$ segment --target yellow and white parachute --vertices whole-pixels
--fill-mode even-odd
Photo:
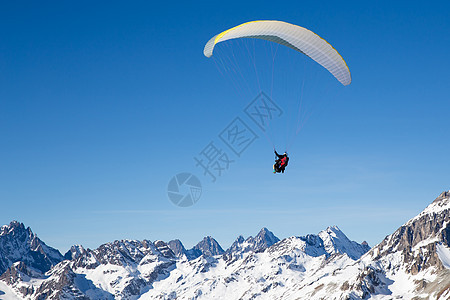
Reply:
[[[244,38],[253,38],[265,40],[277,43],[288,47],[306,55],[324,67],[341,83],[345,86],[351,84],[351,75],[348,66],[340,54],[325,40],[308,29],[282,21],[266,20],[255,21],[247,22],[217,34],[208,41],[204,48],[204,54],[207,58],[212,56],[215,45],[221,42],[233,39]]]

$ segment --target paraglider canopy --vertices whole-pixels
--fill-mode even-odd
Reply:
[[[216,35],[209,40],[204,48],[204,56],[211,57],[216,44],[228,40],[240,38],[254,38],[266,40],[283,45],[302,53],[308,56],[328,70],[335,78],[345,86],[351,84],[351,75],[348,67],[341,55],[325,40],[308,29],[282,21],[261,20],[259,21],[253,21],[241,24]]]
[[[314,70],[327,71],[323,73],[333,81],[329,74],[333,75],[342,85],[346,86],[350,84],[352,80],[348,66],[340,54],[327,41],[308,29],[285,22],[273,20],[259,20],[244,23],[226,30],[210,38],[204,48],[203,53],[208,58],[212,57],[221,74],[229,77],[241,99],[247,92],[259,94],[245,109],[245,113],[261,128],[263,133],[274,149],[284,135],[277,121],[283,112],[273,99],[290,103],[299,109],[292,109],[286,104],[286,136],[285,149],[287,151],[311,114],[308,104],[302,100],[307,97],[314,100],[310,104],[327,98],[323,93],[327,84],[320,84],[320,88],[314,90],[314,97],[304,96],[304,89],[305,77],[309,81],[313,74],[307,70],[307,64],[320,64],[324,69],[314,66]],[[275,151],[276,159],[273,169],[275,173],[284,172],[289,160],[287,153],[280,155]],[[277,70],[275,66],[275,58],[277,58]],[[292,127],[293,133],[289,134]]]

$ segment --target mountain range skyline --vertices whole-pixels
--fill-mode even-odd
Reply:
[[[125,299],[210,299],[226,295],[231,299],[295,299],[299,298],[318,299],[367,299],[372,296],[382,299],[424,297],[432,299],[447,299],[450,295],[450,191],[444,191],[420,213],[402,225],[393,233],[388,235],[378,244],[371,248],[364,242],[360,244],[351,240],[336,226],[331,226],[315,234],[288,237],[281,240],[266,228],[262,228],[257,235],[246,238],[238,236],[233,244],[225,251],[212,236],[207,236],[193,247],[187,250],[180,240],[163,241],[135,240],[117,240],[103,244],[95,249],[85,248],[81,245],[74,245],[63,255],[57,250],[41,241],[31,229],[16,221],[0,227],[0,297],[7,299]]]
[[[177,256],[185,255],[190,259],[195,259],[202,255],[212,256],[232,253],[237,251],[241,252],[256,251],[260,251],[265,249],[280,241],[269,229],[263,226],[255,237],[251,236],[245,238],[240,234],[233,243],[229,247],[224,250],[218,241],[211,236],[206,236],[191,248],[185,249],[184,245],[180,239],[171,240],[167,242],[168,248]],[[66,252],[62,252],[58,249],[49,246],[39,239],[37,234],[33,232],[31,228],[25,226],[25,224],[17,220],[13,220],[7,225],[0,226],[0,239],[4,237],[8,237],[11,232],[14,232],[14,236],[21,235],[23,240],[29,238],[31,248],[36,249],[44,248],[52,252],[51,257],[58,259],[69,258],[74,253],[91,249],[79,244],[72,245]],[[323,232],[335,232],[347,239],[346,235],[340,230],[338,226],[334,225],[326,228],[317,235],[318,236]],[[108,244],[121,241],[140,242],[139,240],[133,240],[126,239],[122,240],[117,240],[99,245],[96,249],[100,248]],[[308,234],[302,238],[308,240],[315,234]],[[362,241],[360,244],[371,249],[366,241]],[[46,264],[50,266],[52,262],[51,258]],[[164,242],[160,240],[156,239],[153,243]],[[0,273],[6,271],[1,268],[2,264],[0,264]],[[1,240],[0,246],[8,242]],[[9,247],[14,249],[14,246]]]
[[[57,250],[47,245],[32,232],[31,228],[17,221],[13,221],[8,225],[0,226],[0,292],[2,292],[2,282],[9,286],[18,289],[26,299],[33,299],[44,296],[55,300],[65,294],[64,289],[65,280],[61,281],[65,276],[73,277],[75,286],[79,284],[73,268],[79,268],[94,269],[102,266],[117,265],[131,266],[145,262],[148,255],[156,255],[156,260],[162,260],[158,273],[168,274],[176,261],[199,261],[208,260],[221,256],[229,262],[239,260],[244,255],[251,253],[261,253],[277,243],[282,241],[266,228],[262,228],[255,237],[251,236],[245,239],[239,235],[233,244],[225,251],[213,237],[207,236],[192,248],[186,250],[180,240],[172,240],[167,243],[159,240],[153,242],[146,240],[118,240],[106,243],[92,250],[81,245],[74,245],[63,255]],[[283,240],[297,239],[306,246],[305,252],[313,256],[323,255],[329,257],[335,254],[344,254],[356,259],[371,249],[367,244],[359,244],[350,240],[341,232],[337,226],[331,226],[316,235],[310,234],[304,236],[287,238]],[[145,285],[142,280],[134,278],[132,285],[126,284],[121,291],[114,294],[114,298],[121,299],[134,299],[132,295],[140,294],[141,288],[135,287]],[[88,286],[87,292],[81,289],[89,299],[110,299],[111,294],[100,289],[90,281],[86,281],[82,286]],[[44,280],[38,287],[18,288],[23,285],[22,280],[26,279]],[[206,272],[210,267],[209,263],[201,266],[201,272]],[[79,299],[76,293],[70,295],[68,299]],[[150,275],[152,281],[156,279],[155,275]],[[7,293],[9,299],[13,299],[11,294]]]

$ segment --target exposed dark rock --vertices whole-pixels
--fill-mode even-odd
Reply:
[[[13,263],[20,261],[24,262],[26,265],[38,270],[42,273],[44,273],[51,269],[51,267],[55,265],[64,259],[60,252],[57,250],[48,246],[43,242],[33,233],[29,227],[25,228],[24,224],[14,221],[7,225],[0,227],[0,274],[4,273]]]
[[[225,252],[224,251],[217,241],[213,238],[211,236],[207,236],[195,246],[194,246],[192,250],[194,251],[196,255],[200,256],[201,255],[210,256],[221,255]]]

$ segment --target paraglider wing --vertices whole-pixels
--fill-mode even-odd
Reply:
[[[208,41],[204,48],[204,56],[211,57],[216,44],[223,41],[240,38],[256,38],[271,41],[291,48],[308,56],[328,70],[336,79],[344,85],[349,85],[351,82],[351,77],[349,69],[343,58],[329,43],[313,32],[303,27],[280,21],[252,21],[237,26],[227,30],[215,36]]]

